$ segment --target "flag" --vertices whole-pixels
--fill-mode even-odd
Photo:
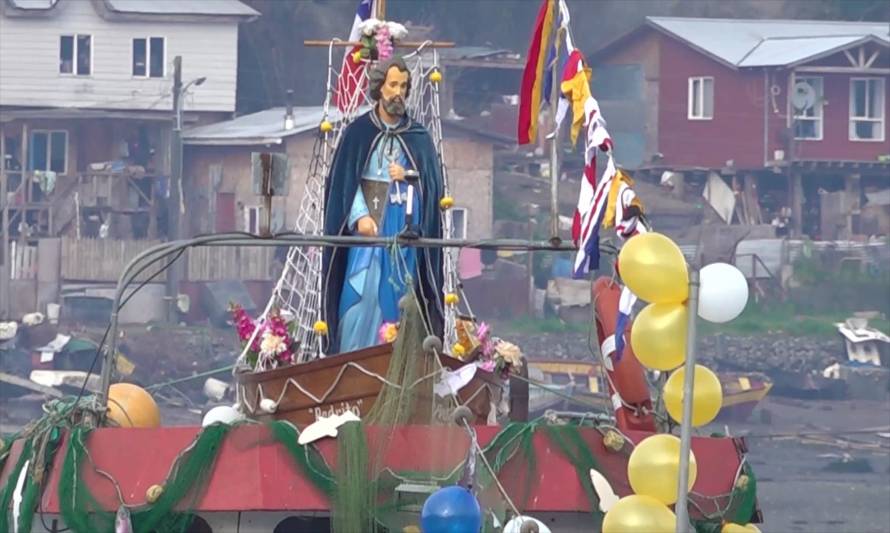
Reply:
[[[557,33],[549,49],[545,67],[545,71],[549,71],[555,64],[557,72],[561,73],[565,70],[567,61],[574,48],[569,29],[570,16],[564,0],[559,0],[559,13],[556,22],[557,31],[561,31],[561,34]],[[543,99],[549,104],[551,99],[553,80],[553,75],[544,75]],[[559,35],[563,36],[562,42],[560,42]],[[562,93],[558,96],[562,101]]]
[[[334,103],[342,113],[348,108],[356,108],[364,103],[364,91],[367,80],[362,77],[362,71],[364,67],[364,61],[354,61],[353,54],[361,49],[361,46],[356,46],[351,49],[347,49],[344,55],[343,62],[337,83],[337,87],[334,93]],[[361,24],[373,16],[377,7],[377,0],[360,0],[349,36],[349,42],[358,42],[361,38]]]
[[[615,173],[614,162],[610,154],[607,166],[602,178],[597,184],[595,176],[595,156],[585,165],[585,171],[578,205],[573,222],[573,239],[578,247],[573,270],[573,278],[581,279],[589,272],[599,268],[599,230],[602,224],[606,209],[611,180]]]
[[[539,114],[546,73],[546,57],[552,42],[555,8],[556,4],[555,0],[543,0],[537,18],[524,69],[520,91],[520,104],[518,122],[518,144],[523,145],[528,144],[536,140]]]
[[[615,332],[615,350],[612,356],[615,362],[620,361],[625,343],[624,333],[631,316],[633,308],[637,300],[637,296],[626,286],[623,286],[620,297]]]
[[[587,124],[584,173],[572,225],[572,238],[578,249],[572,276],[577,279],[583,278],[589,271],[599,269],[599,230],[605,214],[612,177],[616,172],[610,148],[612,142],[595,99],[591,96],[585,103],[585,109]],[[609,149],[609,160],[602,177],[598,182],[596,178],[596,155],[598,149]]]
[[[591,69],[587,67],[581,52],[573,49],[564,68],[562,81],[560,89],[566,100],[566,110],[570,102],[573,115],[571,131],[571,141],[574,146],[582,126],[587,120],[588,114],[585,112],[588,106],[593,105],[598,109],[596,102],[592,97],[589,84],[591,76]],[[558,124],[562,122],[562,117],[558,117]]]

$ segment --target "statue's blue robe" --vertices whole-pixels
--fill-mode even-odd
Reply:
[[[418,299],[422,303],[425,319],[432,332],[442,334],[442,269],[441,250],[436,248],[419,248],[401,252],[402,259],[391,257],[390,251],[379,248],[325,248],[323,257],[324,293],[324,313],[329,332],[326,352],[330,354],[349,351],[376,344],[379,326],[383,321],[398,321],[398,301],[405,291],[406,274],[410,274]],[[399,142],[404,154],[403,166],[407,169],[416,169],[419,174],[415,189],[413,222],[423,237],[440,238],[442,233],[438,202],[442,195],[441,163],[432,138],[424,128],[413,120],[405,118],[400,125],[386,130],[373,110],[355,119],[348,127],[339,143],[326,184],[325,197],[325,235],[351,235],[362,207],[356,196],[361,197],[360,181],[367,172],[376,146],[387,137]],[[381,236],[394,236],[404,229],[406,203],[393,205],[388,194],[387,203],[379,232]],[[396,185],[404,195],[408,185],[401,183],[390,185],[390,193],[394,193]]]

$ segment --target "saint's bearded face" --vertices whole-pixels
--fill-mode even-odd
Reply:
[[[400,117],[404,115],[406,111],[406,105],[405,101],[408,88],[409,73],[401,71],[396,67],[392,67],[388,70],[386,79],[381,88],[381,97],[380,104],[387,113],[391,115]]]

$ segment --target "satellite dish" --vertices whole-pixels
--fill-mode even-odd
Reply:
[[[796,82],[792,95],[792,104],[796,110],[804,110],[812,108],[816,103],[818,97],[815,88],[807,82],[802,82]]]

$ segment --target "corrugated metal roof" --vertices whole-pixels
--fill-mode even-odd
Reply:
[[[185,144],[207,144],[230,145],[272,144],[279,143],[283,138],[317,128],[324,118],[324,108],[320,106],[294,107],[294,129],[284,130],[286,107],[275,107],[227,121],[187,129],[182,133]],[[328,120],[333,121],[339,120],[340,114],[336,108],[330,108]]]
[[[862,36],[840,36],[838,37],[812,37],[772,39],[764,40],[746,57],[737,65],[741,67],[768,66],[780,66],[794,64],[812,58],[834,52],[847,47],[864,39]]]
[[[143,14],[192,15],[256,16],[260,13],[238,0],[103,0],[112,10],[124,13]]]
[[[852,44],[862,39],[871,38],[890,44],[890,24],[874,22],[816,21],[732,19],[684,18],[674,17],[647,17],[647,22],[651,25],[673,35],[717,59],[736,67],[776,66],[796,63]]]

